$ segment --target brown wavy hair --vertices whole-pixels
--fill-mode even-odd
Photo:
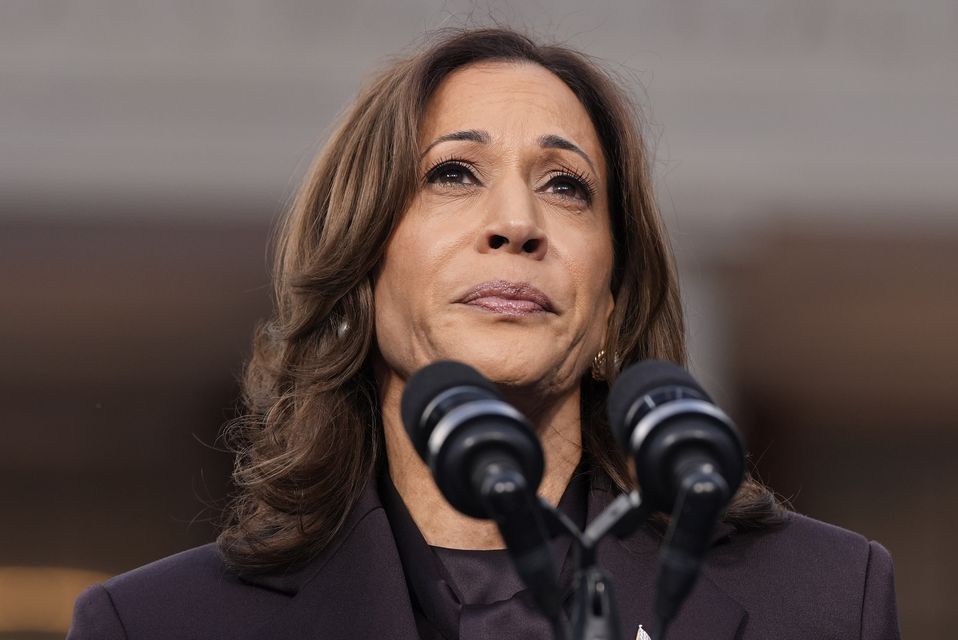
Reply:
[[[373,474],[384,448],[372,362],[375,357],[373,279],[390,235],[418,187],[419,130],[427,102],[444,78],[456,69],[482,61],[517,61],[538,64],[554,73],[574,92],[590,115],[605,155],[615,257],[612,285],[615,303],[605,347],[604,382],[587,375],[582,380],[583,447],[588,459],[622,489],[631,486],[626,461],[612,440],[604,409],[609,386],[620,365],[651,357],[686,364],[683,318],[672,255],[654,199],[649,164],[637,110],[620,84],[588,57],[562,46],[544,46],[515,31],[498,28],[447,32],[417,54],[392,64],[361,91],[310,169],[276,237],[274,273],[274,316],[257,328],[244,382],[245,415],[226,430],[237,454],[233,477],[238,490],[218,544],[228,564],[238,572],[260,573],[302,561],[329,545]],[[760,527],[776,519],[780,509],[770,491],[748,478],[725,517],[739,528]]]

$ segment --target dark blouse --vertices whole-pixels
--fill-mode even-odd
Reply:
[[[553,636],[550,624],[534,605],[530,593],[516,573],[506,550],[460,550],[429,546],[416,526],[387,473],[380,475],[379,489],[383,505],[393,532],[406,580],[420,638],[424,640],[472,640],[513,637],[529,640],[551,640]],[[589,474],[576,472],[560,501],[559,509],[581,528],[585,522],[588,498]],[[560,583],[570,596],[574,565],[568,536],[554,539],[552,546],[556,565],[560,568]],[[571,606],[571,596],[566,597],[566,607]]]

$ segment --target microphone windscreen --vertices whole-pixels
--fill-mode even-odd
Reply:
[[[430,435],[421,428],[423,414],[429,405],[439,394],[452,388],[465,386],[481,388],[487,390],[495,397],[499,397],[499,392],[493,384],[472,367],[458,361],[438,361],[424,367],[411,376],[407,382],[401,400],[401,417],[406,430],[416,448],[421,454]]]
[[[709,396],[685,369],[671,362],[655,360],[645,360],[632,365],[623,371],[616,380],[610,393],[608,403],[608,414],[610,427],[616,440],[624,450],[628,451],[633,425],[628,425],[626,419],[633,403],[650,393],[665,387],[681,387],[693,390],[701,395],[703,399],[709,400]]]

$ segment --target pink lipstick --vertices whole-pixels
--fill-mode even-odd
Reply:
[[[499,280],[481,283],[469,290],[458,302],[472,306],[476,306],[491,312],[507,315],[526,315],[546,312],[551,313],[555,312],[552,302],[543,292],[527,284]]]

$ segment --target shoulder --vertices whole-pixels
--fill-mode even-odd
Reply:
[[[778,566],[788,570],[792,582],[799,578],[815,581],[842,582],[849,586],[863,583],[877,568],[891,570],[891,558],[889,552],[881,545],[856,532],[794,512],[787,512],[783,523],[757,534],[738,534],[739,543],[749,549],[754,562],[767,564],[771,567]]]
[[[763,560],[776,564],[798,564],[810,570],[822,565],[834,567],[833,561],[839,561],[839,566],[844,566],[867,557],[869,550],[869,541],[861,534],[793,512],[786,512],[783,523],[753,532],[739,532],[733,535],[729,549],[741,548],[748,549],[754,560]]]
[[[394,583],[403,584],[397,557],[389,556],[390,529],[374,487],[370,486],[355,504],[335,541],[301,564],[242,578],[230,571],[214,543],[194,548],[130,571],[86,590],[77,600],[68,640],[177,640],[181,639],[236,640],[257,638],[302,637],[300,628],[287,629],[285,635],[275,633],[274,625],[284,620],[287,626],[317,620],[340,624],[339,635],[331,631],[326,637],[347,637],[356,620],[347,618],[357,589],[363,590],[370,602],[378,602],[384,575],[393,575]]]
[[[885,548],[857,533],[795,513],[788,513],[782,523],[761,531],[738,533],[712,551],[707,575],[750,611],[750,626],[766,624],[772,629],[786,620],[797,630],[820,633],[827,632],[839,637],[870,638],[899,638],[891,556]]]
[[[255,588],[242,581],[228,570],[215,545],[210,544],[176,554],[115,577],[103,583],[89,588],[77,600],[69,638],[73,640],[100,639],[204,638],[235,637],[264,614],[287,599],[284,594],[267,589]]]

